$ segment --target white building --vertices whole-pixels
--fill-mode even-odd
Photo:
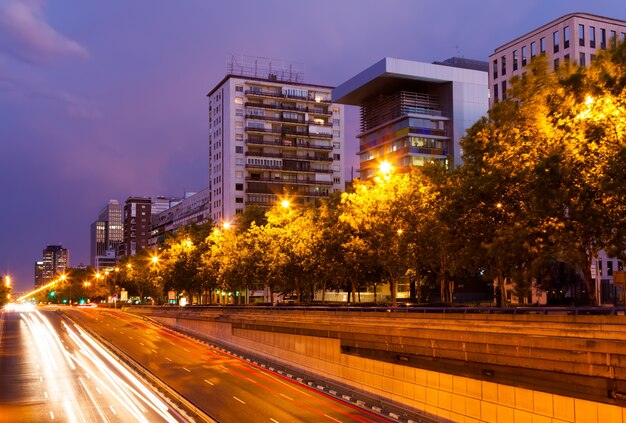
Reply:
[[[451,165],[460,163],[462,154],[459,143],[468,128],[486,114],[488,106],[487,63],[473,60],[454,58],[434,64],[390,58],[384,58],[333,90],[333,100],[338,103],[361,106],[361,126],[359,155],[361,179],[369,179],[377,171],[379,163],[384,160],[390,162],[398,171],[406,171],[412,166],[423,165],[425,161],[439,160]]]
[[[549,57],[549,62],[552,70],[567,61],[573,61],[583,66],[588,65],[594,58],[597,50],[602,50],[626,38],[626,21],[598,16],[584,13],[573,13],[561,17],[507,43],[495,49],[494,53],[489,56],[490,69],[489,76],[489,86],[491,91],[490,104],[506,97],[507,84],[511,77],[523,75],[529,62],[538,55],[545,55]]]
[[[175,232],[181,227],[194,223],[199,225],[205,223],[209,220],[209,208],[210,196],[209,189],[207,188],[197,193],[186,193],[183,199],[175,203],[170,207],[162,211],[152,218],[152,228],[148,244],[150,248],[154,248],[164,239],[164,235],[169,232]]]
[[[219,224],[230,221],[247,206],[270,207],[285,197],[295,203],[314,203],[334,192],[344,190],[344,108],[331,102],[331,87],[304,83],[300,72],[294,71],[293,65],[262,59],[231,60],[227,75],[209,93],[209,161],[210,217]]]

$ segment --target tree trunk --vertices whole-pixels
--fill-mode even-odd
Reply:
[[[597,291],[596,280],[592,278],[591,272],[591,268],[593,257],[590,253],[585,255],[586,261],[586,266],[583,266],[583,274],[590,304],[591,305],[596,307],[599,303],[596,293]],[[600,271],[596,268],[596,272]]]

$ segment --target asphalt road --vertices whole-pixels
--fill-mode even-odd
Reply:
[[[158,396],[98,345],[86,334],[65,317],[55,311],[2,311],[0,323],[0,422],[122,422],[132,422],[186,421],[183,417],[173,410]]]
[[[277,423],[300,422],[388,422],[385,418],[343,402],[273,373],[246,361],[232,356],[170,330],[119,311],[100,309],[73,309],[65,310],[71,317],[99,334],[142,365],[220,423],[263,422]]]

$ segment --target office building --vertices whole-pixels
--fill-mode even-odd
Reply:
[[[44,281],[44,264],[43,260],[42,260],[35,262],[35,288],[36,288],[42,285]]]
[[[441,161],[450,166],[460,163],[462,154],[459,143],[466,130],[485,114],[488,106],[487,63],[468,59],[454,58],[434,64],[391,58],[384,58],[333,90],[333,101],[344,104],[360,106],[360,130],[359,139],[360,179],[367,179],[374,176],[381,162],[387,161],[398,171],[406,171],[412,166],[419,166],[428,161]]]
[[[108,204],[102,208],[98,215],[98,219],[91,224],[90,262],[91,266],[98,270],[103,269],[103,263],[107,264],[104,267],[110,267],[111,257],[115,261],[118,247],[123,241],[122,207],[117,200],[110,200]]]
[[[43,251],[40,278],[40,284],[44,284],[49,282],[59,275],[65,273],[69,265],[69,254],[68,250],[60,245],[48,245]],[[37,264],[35,270],[36,282],[37,280],[37,275],[39,268],[39,264]]]
[[[294,203],[314,203],[334,192],[343,190],[345,183],[343,164],[344,144],[344,107],[331,102],[331,86],[304,84],[301,72],[297,71],[295,65],[258,58],[233,58],[228,67],[228,74],[208,93],[209,107],[209,167],[210,217],[217,223],[230,221],[247,206],[270,207],[286,196]]]
[[[490,69],[489,73],[490,105],[497,101],[506,97],[507,88],[511,85],[509,81],[513,76],[520,76],[525,72],[530,61],[538,55],[547,55],[550,69],[558,68],[562,63],[571,61],[586,67],[594,58],[597,51],[605,49],[614,44],[619,40],[623,41],[626,37],[626,21],[583,13],[574,13],[563,16],[548,23],[495,49],[494,53],[489,56]]]

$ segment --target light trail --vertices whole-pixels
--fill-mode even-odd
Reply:
[[[96,420],[101,422],[118,421],[123,414],[125,421],[150,422],[158,420],[169,422],[179,421],[171,412],[167,404],[89,335],[75,325],[69,325],[62,320],[60,330],[56,329],[44,314],[36,311],[19,313],[25,323],[39,362],[40,379],[44,385],[43,390],[45,399],[51,403],[50,418],[69,422],[90,422]],[[64,344],[61,340],[62,330],[66,336]]]

